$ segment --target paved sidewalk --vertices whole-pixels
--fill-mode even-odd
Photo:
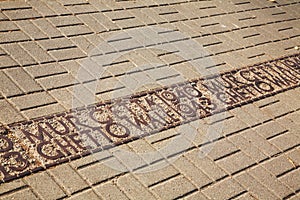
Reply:
[[[294,0],[269,1],[265,0],[100,0],[9,0],[0,2],[0,162],[0,199],[300,199],[300,88],[300,39],[300,1]]]

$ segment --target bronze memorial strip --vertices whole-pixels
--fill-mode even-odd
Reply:
[[[221,74],[177,84],[162,88],[111,101],[64,113],[57,114],[29,121],[12,124],[5,127],[0,127],[0,173],[0,181],[5,182],[27,175],[31,173],[99,151],[142,137],[192,121],[199,119],[227,110],[238,107],[299,86],[300,80],[300,53],[290,56],[239,69]]]

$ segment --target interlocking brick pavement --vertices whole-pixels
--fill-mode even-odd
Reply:
[[[0,137],[1,171],[0,199],[201,199],[299,199],[300,159],[299,43],[299,0],[258,1],[234,0],[230,1],[174,0],[129,1],[125,0],[69,0],[28,0],[0,1]],[[204,77],[209,80],[223,86],[220,91],[216,85],[209,85],[209,91],[227,100],[217,113],[209,111],[209,115],[192,116],[188,115],[176,122],[176,115],[185,113],[184,107],[176,114],[172,109],[165,117],[171,122],[162,129],[139,136],[144,131],[126,121],[128,129],[137,136],[122,139],[109,135],[95,135],[95,124],[87,124],[80,119],[88,120],[88,111],[100,105],[108,105],[111,100],[128,96],[133,100],[140,100],[146,96],[175,88],[179,89],[180,104],[193,99],[180,90],[187,84],[197,88]],[[244,87],[246,79],[265,91],[261,92]],[[64,116],[73,116],[64,128],[58,120],[65,120]],[[55,154],[45,156],[45,152],[60,152],[63,156],[53,159]],[[62,134],[65,127],[71,128],[72,136]],[[262,82],[275,87],[268,93]],[[144,125],[143,118],[135,118],[135,122]],[[84,138],[78,138],[77,131],[83,131]],[[84,145],[93,145],[97,147],[84,149]],[[207,91],[201,87],[200,91],[207,96]],[[24,138],[21,130],[29,131]],[[172,96],[162,96],[169,101]],[[173,102],[166,109],[177,105]],[[243,76],[236,75],[244,70]]]

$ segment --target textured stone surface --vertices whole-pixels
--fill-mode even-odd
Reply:
[[[299,83],[299,1],[210,1],[154,0],[150,1],[58,0],[28,0],[8,1],[0,1],[0,150],[0,180],[4,180],[0,187],[0,199],[172,199],[176,198],[191,199],[299,199],[300,152]],[[153,114],[153,106],[140,107],[136,105],[133,110],[117,110],[121,102],[105,103],[97,109],[112,105],[110,113],[116,122],[125,123],[132,137],[124,138],[113,134],[124,134],[124,129],[104,123],[100,132],[91,114],[93,104],[118,97],[125,102],[139,100],[158,93],[166,102],[156,98],[150,104],[158,103],[170,114],[159,118],[163,123],[157,122],[158,129],[147,126],[142,117]],[[229,109],[225,112],[194,118],[186,113],[188,108],[181,105],[194,100],[182,89],[189,83],[211,100],[226,98],[226,103],[217,102],[219,108]],[[215,82],[208,88],[200,88],[203,76],[215,75],[206,81]],[[162,92],[176,90],[178,95],[175,100]],[[60,158],[44,158],[43,153],[61,154]],[[95,117],[99,120],[106,115],[97,110]],[[257,85],[256,90],[245,82]],[[268,91],[268,84],[275,88]],[[134,114],[136,118],[125,119]],[[216,92],[219,85],[225,86]],[[19,125],[12,124],[22,121]],[[294,55],[290,58],[281,58]]]

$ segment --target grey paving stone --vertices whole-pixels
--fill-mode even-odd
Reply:
[[[7,17],[8,15],[8,18],[12,20],[29,19],[40,17],[40,16],[35,10],[31,9],[23,9],[21,10],[11,10],[3,11],[3,12]]]
[[[12,191],[18,188],[20,188],[24,186],[26,186],[26,185],[23,181],[22,179],[18,179],[20,180],[15,180],[7,184],[3,184],[0,189],[0,194],[6,193],[10,191]]]
[[[112,168],[113,167],[110,167],[111,164],[115,164],[119,165],[120,163],[115,158],[111,158],[102,162],[100,162],[78,170],[78,173],[81,174],[84,179],[90,184],[94,184],[99,183],[116,176],[122,173],[122,172]]]
[[[49,175],[45,172],[40,172],[42,173],[35,174],[31,176],[24,178],[29,185],[33,190],[35,192],[42,198],[49,199],[54,199],[61,198],[66,196],[62,189],[57,185]]]
[[[27,20],[19,20],[15,22],[20,28],[20,30],[24,32],[29,36],[30,36],[32,40],[40,39],[44,39],[47,38],[47,35],[41,31],[38,27],[34,25],[31,21]]]
[[[67,7],[67,9],[71,11],[71,12],[75,14],[90,13],[97,12],[97,9],[94,7],[88,4],[82,4],[80,5],[76,4],[78,5],[72,5]]]
[[[50,115],[67,111],[63,107],[56,103],[53,104],[51,104],[44,106],[35,108],[23,111],[22,112],[28,119],[32,119],[48,115]]]
[[[54,103],[56,102],[48,93],[44,92],[38,92],[40,93],[35,93],[23,96],[17,97],[15,97],[11,99],[17,106],[20,110],[41,106]]]
[[[30,39],[27,35],[20,31],[14,31],[12,32],[1,32],[0,35],[1,36],[0,39],[0,43],[10,43],[14,42],[25,41],[30,40]]]
[[[0,71],[0,78],[1,82],[0,86],[0,90],[3,95],[7,97],[18,95],[23,93],[21,89],[2,71]]]
[[[300,173],[300,172],[299,168],[279,178],[280,181],[288,186],[294,190],[294,192],[299,190]]]
[[[1,32],[4,31],[2,32],[7,31],[15,31],[20,30],[15,24],[14,22],[10,21],[0,21],[0,28]]]
[[[278,148],[267,141],[265,139],[255,132],[251,130],[247,130],[241,135],[249,142],[250,142],[265,154],[268,156],[271,156],[276,154],[280,152],[280,151]]]
[[[47,6],[48,5],[44,3],[44,2],[36,0],[30,0],[26,2],[31,5],[35,10],[44,17],[55,16],[56,14],[53,10],[49,9],[51,8]]]
[[[105,30],[116,30],[120,28],[107,17],[107,16],[102,13],[96,13],[91,15],[93,17],[101,24],[107,29]]]
[[[101,184],[98,186],[94,187],[94,191],[100,196],[104,199],[112,199],[110,200],[119,199],[129,199],[124,193],[124,192],[120,190],[116,184],[115,180],[114,180]]]
[[[299,166],[300,166],[300,153],[299,155],[300,149],[298,148],[296,149],[295,149],[289,152],[287,152],[286,156],[291,160],[294,165]]]
[[[51,24],[46,18],[38,18],[40,19],[36,19],[32,21],[34,24],[48,36],[48,38],[51,38],[63,36],[62,33],[60,33],[58,29]]]
[[[210,183],[212,183],[212,180],[198,168],[187,159],[183,157],[180,157],[173,163],[176,168],[189,180],[198,188],[201,188],[209,184]]]
[[[97,196],[93,190],[87,190],[82,192],[81,192],[74,195],[69,198],[71,200],[71,199],[76,200],[83,200],[87,199],[94,200],[98,200],[100,197],[98,195]]]
[[[83,4],[88,3],[86,1],[82,0],[71,0],[67,2],[62,0],[58,0],[58,2],[65,6],[70,6],[79,4]]]
[[[257,180],[258,180],[270,190],[282,199],[283,198],[293,192],[293,191],[280,181],[273,175],[266,170],[260,166],[257,166],[249,171],[250,175],[254,176]]]
[[[255,163],[252,158],[251,158],[242,152],[239,152],[234,154],[217,161],[216,163],[223,169],[225,170],[230,174],[232,174],[240,171],[249,167]]]
[[[0,68],[6,68],[15,67],[19,65],[10,57],[12,56],[6,55],[1,55],[0,58],[0,66],[1,66]]]
[[[252,176],[246,172],[244,172],[234,177],[234,181],[235,180],[241,184],[246,190],[248,190],[251,195],[252,196],[256,199],[278,199],[280,198],[273,193],[265,186],[263,185],[257,180]]]
[[[59,29],[62,33],[64,35],[68,37],[80,35],[84,35],[93,33],[93,31],[86,26],[84,25],[75,25],[77,26],[72,26],[60,27]]]
[[[137,170],[137,172],[135,175],[135,176],[140,182],[148,187],[152,185],[154,185],[162,181],[178,174],[179,172],[171,165],[165,161],[161,161],[161,162],[156,163],[144,168],[142,168],[139,170]]]
[[[147,188],[146,188],[135,179],[132,175],[128,174],[117,179],[117,184],[120,188],[130,199],[134,198],[139,199],[155,199],[155,197],[151,194]]]
[[[192,193],[191,195],[185,197],[184,199],[189,200],[206,200],[207,198],[205,195],[200,192],[194,192],[196,193]]]
[[[96,33],[100,33],[106,30],[104,26],[98,21],[94,18],[88,14],[84,14],[86,15],[79,15],[78,18],[82,21],[92,30]]]
[[[261,151],[255,146],[253,145],[242,136],[243,134],[243,132],[239,133],[241,134],[235,135],[229,138],[229,140],[246,154],[250,156],[251,158],[257,162],[259,162],[267,158],[268,156]]]
[[[49,54],[45,51],[35,42],[26,42],[21,44],[25,50],[26,50],[31,54],[33,58],[35,58],[37,62],[42,63],[49,62],[53,62],[54,60],[55,59],[51,58]]]
[[[0,198],[4,200],[19,199],[25,199],[36,200],[34,199],[38,200],[39,199],[31,190],[27,188],[28,189],[24,189],[5,196],[4,196]]]
[[[48,53],[50,54],[56,59],[59,61],[61,61],[75,59],[86,57],[86,54],[83,52],[78,48],[68,48],[70,49],[54,50]]]
[[[82,23],[77,17],[70,15],[72,16],[59,16],[51,18],[49,18],[49,20],[54,26],[58,27],[62,27],[75,25],[82,24]]]
[[[21,66],[35,64],[36,62],[19,44],[13,43],[15,44],[8,44],[2,45],[2,47],[9,55],[13,55],[12,56]]]
[[[58,15],[62,15],[71,14],[71,12],[69,11],[58,2],[56,1],[52,1],[50,2],[46,0],[41,0],[44,2]]]
[[[266,139],[270,137],[276,136],[275,135],[285,131],[287,130],[284,127],[277,123],[273,121],[268,122],[270,123],[263,124],[259,126],[254,128],[255,131]]]
[[[6,72],[15,83],[17,83],[22,90],[27,93],[29,92],[33,92],[42,90],[42,87],[38,85],[28,73],[22,68],[15,68],[11,69],[7,69]]]
[[[0,100],[0,105],[2,112],[0,114],[0,119],[1,123],[8,124],[15,122],[21,121],[25,119],[14,107],[5,100]]]
[[[221,181],[220,181],[202,190],[202,193],[212,199],[228,199],[246,190],[242,188],[240,184],[238,184],[235,180],[231,179],[226,179]]]
[[[50,64],[45,64],[37,65],[26,67],[26,71],[30,74],[36,79],[48,76],[51,76],[57,74],[67,73],[66,69],[63,68],[60,64],[56,63],[48,63]]]
[[[40,46],[42,46],[45,50],[50,51],[57,49],[65,49],[73,47],[75,47],[75,43],[74,45],[68,38],[56,38],[54,39],[46,40],[42,40],[38,42]]]
[[[230,154],[238,150],[231,142],[225,139],[224,140],[220,140],[209,144],[199,148],[199,150],[205,153],[206,152],[207,152],[207,156],[209,156],[212,160],[216,160],[222,158],[222,157]]]
[[[209,175],[207,176],[213,180],[217,180],[227,175],[223,169],[222,169],[212,161],[206,157],[199,157],[202,155],[198,152],[200,151],[195,151],[188,152],[186,155],[187,158],[206,174]]]
[[[21,9],[30,8],[30,6],[24,1],[18,1],[14,2],[10,1],[1,1],[1,8],[2,10],[13,9]]]
[[[77,82],[73,76],[69,74],[58,74],[60,75],[51,76],[38,79],[37,82],[41,84],[44,88],[51,89],[61,88],[64,87],[71,86],[77,83]]]
[[[273,175],[277,176],[281,174],[294,168],[295,167],[293,162],[290,158],[285,155],[281,155],[277,157],[275,157],[262,164],[262,166],[272,173]]]
[[[177,176],[177,177],[171,179],[158,185],[157,185],[150,189],[155,193],[162,199],[174,199],[183,195],[196,189],[194,185],[192,185],[190,181],[188,181],[185,177],[181,176]]]
[[[88,187],[87,183],[78,175],[76,171],[71,168],[68,164],[65,164],[58,166],[48,172],[53,175],[53,177],[59,185],[65,189],[69,195]]]
[[[275,145],[277,147],[283,151],[284,151],[295,146],[300,144],[300,138],[295,135],[289,132],[288,132],[284,134],[283,134],[269,140],[271,144]]]

